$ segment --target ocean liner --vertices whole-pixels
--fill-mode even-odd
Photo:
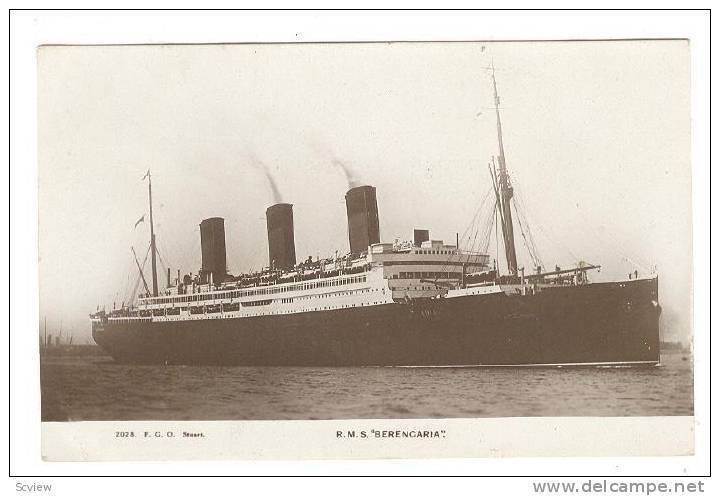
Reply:
[[[90,315],[93,339],[118,362],[152,364],[279,366],[651,366],[659,363],[658,276],[631,275],[624,281],[592,283],[587,273],[600,267],[580,262],[572,268],[545,270],[540,262],[528,273],[517,262],[513,216],[513,190],[506,165],[496,81],[492,74],[499,154],[488,164],[492,185],[488,191],[490,228],[483,229],[487,240],[494,225],[497,239],[502,241],[507,270],[502,273],[485,249],[461,248],[459,235],[454,245],[431,239],[427,230],[415,229],[412,241],[381,242],[376,190],[368,185],[353,187],[345,194],[350,251],[341,256],[296,262],[292,204],[279,203],[266,208],[269,266],[259,271],[235,276],[227,274],[224,220],[216,216],[200,223],[202,261],[200,272],[171,280],[169,268],[164,290],[158,287],[156,243],[152,215],[152,183],[148,172],[150,241],[148,251],[153,279],[149,287],[143,273],[144,264],[134,257],[145,291],[135,302],[110,311],[100,310]],[[519,213],[515,222],[524,230]]]

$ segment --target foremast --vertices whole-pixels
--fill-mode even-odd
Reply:
[[[152,278],[152,282],[153,296],[158,296],[158,288],[156,266],[156,246],[154,230],[152,200],[152,188],[150,171],[149,168],[145,176],[148,180],[149,206],[149,215],[151,239],[151,256]]]
[[[507,170],[502,135],[502,128],[499,107],[499,100],[494,70],[494,66],[491,66],[491,72],[493,85],[498,141],[499,154],[496,158],[498,163],[498,169],[495,168],[495,159],[493,158],[492,165],[490,169],[496,196],[498,212],[502,229],[503,241],[508,268],[508,272],[513,276],[517,276],[518,271],[511,208],[511,200],[513,196],[513,190]]]

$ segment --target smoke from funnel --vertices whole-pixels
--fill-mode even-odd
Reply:
[[[282,198],[273,177],[266,168],[265,173],[268,180],[269,185],[270,185],[273,197],[273,203],[278,203],[282,202]]]
[[[273,204],[282,203],[282,197],[276,183],[274,178],[270,171],[269,167],[256,156],[251,153],[250,156],[250,163],[264,174],[270,187],[273,200]]]
[[[355,176],[350,168],[345,164],[341,161],[334,156],[331,161],[334,165],[340,168],[345,175],[349,190],[350,189],[361,185],[361,183]]]
[[[359,184],[352,172],[349,167],[348,167],[337,158],[333,157],[332,162],[333,165],[340,168],[340,169],[345,175],[345,179],[348,184],[348,188],[353,188]]]
[[[330,163],[341,170],[346,180],[349,189],[359,186],[363,184],[350,167],[346,163],[339,159],[332,149],[325,145],[323,145],[317,141],[311,141],[307,144],[324,160],[330,159]]]

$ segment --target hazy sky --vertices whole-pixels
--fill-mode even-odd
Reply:
[[[122,301],[136,276],[130,245],[143,257],[149,240],[148,223],[132,226],[147,210],[147,184],[140,179],[148,168],[152,169],[155,222],[159,251],[173,272],[197,272],[200,265],[199,222],[209,216],[225,217],[229,271],[236,273],[268,264],[264,209],[273,203],[273,192],[263,172],[263,165],[272,171],[282,201],[293,203],[297,259],[348,250],[344,197],[348,180],[332,160],[343,161],[359,181],[377,186],[382,241],[411,238],[413,227],[430,229],[432,238],[454,243],[455,233],[466,229],[490,183],[486,164],[497,149],[491,83],[486,67],[494,60],[501,101],[506,155],[516,193],[522,197],[541,256],[547,267],[572,264],[580,259],[604,266],[594,280],[624,279],[637,265],[659,267],[664,337],[687,340],[690,334],[692,301],[689,46],[683,41],[637,42],[315,44],[91,47],[44,47],[39,50],[39,158],[40,310],[52,331],[62,321],[81,341],[89,336],[88,314],[98,305]],[[516,236],[521,265],[531,266],[520,236]]]

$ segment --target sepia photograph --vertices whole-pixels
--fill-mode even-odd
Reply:
[[[37,48],[38,144],[39,342],[42,423],[72,425],[90,421],[281,421],[285,420],[693,417],[693,233],[690,134],[690,54],[688,40],[617,41],[294,43],[151,45],[47,45]],[[683,439],[684,455],[693,453],[692,433]]]

